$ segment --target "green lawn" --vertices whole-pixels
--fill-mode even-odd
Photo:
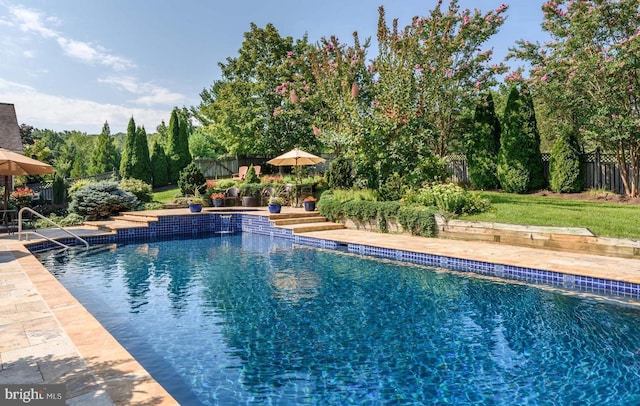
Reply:
[[[628,204],[612,203],[605,203],[558,198],[490,192],[479,192],[482,196],[489,199],[492,204],[492,211],[465,217],[461,219],[527,225],[585,227],[592,231],[596,236],[623,238],[640,239],[640,206]]]
[[[176,197],[182,195],[180,190],[176,185],[176,187],[158,192],[153,192],[152,197],[153,195],[153,201],[163,203],[169,203],[173,201]]]

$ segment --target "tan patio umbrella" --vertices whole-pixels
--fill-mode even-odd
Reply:
[[[5,183],[4,208],[6,211],[8,207],[9,194],[8,181],[9,176],[22,175],[36,175],[52,173],[54,168],[50,165],[0,147],[0,175],[4,176]]]
[[[293,166],[295,167],[300,166],[313,165],[324,162],[325,159],[296,148],[288,152],[270,160],[266,163],[276,166]],[[296,182],[295,186],[296,192],[296,206],[298,201],[297,174],[296,177]],[[295,173],[299,173],[298,169]]]

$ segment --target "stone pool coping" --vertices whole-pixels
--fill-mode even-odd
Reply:
[[[25,242],[0,239],[0,363],[0,384],[17,383],[66,383],[71,404],[176,404],[175,400],[151,376],[39,262],[25,246]],[[268,212],[240,213],[250,216],[242,227],[244,231],[289,238],[304,244],[336,248],[336,244],[350,247],[351,252],[380,256],[392,259],[404,259],[405,253],[416,253],[437,259],[439,264],[453,266],[464,261],[493,264],[516,267],[554,272],[564,277],[573,276],[611,280],[634,284],[640,284],[640,260],[568,253],[476,242],[430,239],[405,235],[375,233],[350,229],[312,232],[293,236],[291,230],[274,228],[267,220]],[[183,211],[168,211],[161,215],[174,216],[190,215]],[[116,237],[108,234],[105,241]],[[562,279],[560,286],[568,287]],[[449,259],[459,260],[450,264]]]

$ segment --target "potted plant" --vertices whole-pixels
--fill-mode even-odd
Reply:
[[[225,194],[221,192],[215,192],[210,195],[212,202],[212,203],[214,207],[222,207],[224,206],[224,202]]]
[[[268,208],[270,213],[279,213],[281,212],[281,208],[284,203],[284,199],[282,197],[276,196],[271,196],[269,199],[268,204]]]
[[[203,203],[203,199],[200,194],[197,188],[195,191],[194,196],[189,198],[188,201],[189,208],[190,212],[200,212],[202,211]]]
[[[257,207],[259,203],[259,198],[261,187],[259,183],[242,183],[239,188],[242,198],[242,207]]]
[[[318,199],[311,195],[304,198],[303,203],[304,207],[306,211],[314,211],[317,200]]]

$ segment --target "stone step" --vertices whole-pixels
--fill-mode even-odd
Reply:
[[[119,229],[136,228],[145,227],[149,224],[137,221],[115,220],[107,220],[105,221],[84,221],[83,225],[91,227],[97,230],[111,232],[115,231]]]
[[[272,220],[275,226],[288,225],[294,224],[315,223],[321,223],[327,221],[325,217],[321,216],[315,216],[313,217],[300,217],[288,218],[284,219]]]
[[[316,217],[320,216],[318,212],[301,212],[303,213],[298,212],[300,213],[284,213],[270,214],[269,216],[269,220],[279,220],[284,219],[301,218],[305,218]]]
[[[318,231],[323,231],[344,229],[346,227],[342,224],[329,222],[325,222],[321,223],[307,223],[291,225],[285,228],[291,228],[293,233],[297,234]]]
[[[150,222],[158,221],[157,216],[148,216],[139,214],[127,213],[123,213],[119,215],[111,218],[112,220],[117,221],[123,221],[138,222],[146,224]]]

